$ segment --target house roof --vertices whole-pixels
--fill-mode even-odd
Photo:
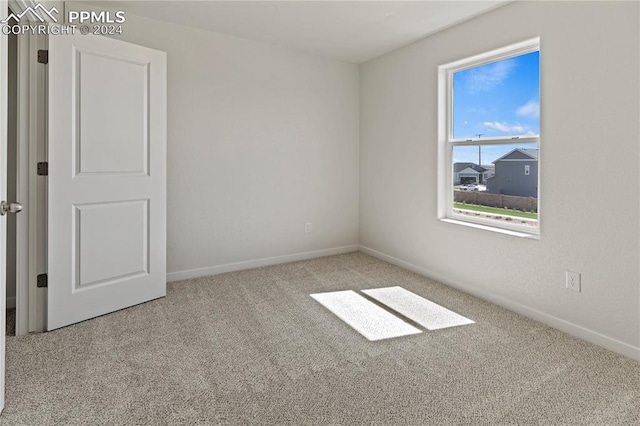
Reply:
[[[484,171],[488,170],[474,163],[466,162],[462,162],[460,163],[455,163],[453,164],[454,168],[454,172],[457,173],[467,168],[471,168],[477,172],[480,173],[486,172]]]
[[[478,175],[482,173],[484,173],[476,170],[472,167],[467,167],[459,172],[460,175],[467,175],[469,174]]]
[[[537,159],[538,157],[538,149],[520,149],[521,151],[526,153],[532,157],[533,158]]]
[[[523,154],[533,160],[538,160],[538,149],[532,149],[516,148],[492,162],[494,163],[494,164],[502,160],[507,159],[508,159],[514,155],[514,153],[519,153]]]

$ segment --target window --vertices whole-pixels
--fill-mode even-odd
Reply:
[[[539,235],[538,207],[540,128],[540,94],[539,39],[534,39],[439,67],[439,119],[438,123],[439,151],[439,170],[438,207],[439,217],[443,220],[521,236],[532,237]]]

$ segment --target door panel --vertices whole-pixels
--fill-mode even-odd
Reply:
[[[103,284],[110,284],[118,280],[125,280],[137,276],[149,275],[148,241],[149,231],[148,211],[149,199],[112,203],[97,203],[85,205],[76,205],[75,225],[75,232],[78,237],[73,251],[78,268],[74,281],[74,289],[79,290],[92,285]]]
[[[109,174],[126,173],[134,173],[147,174],[148,154],[148,134],[147,130],[149,109],[148,87],[149,87],[148,63],[130,62],[121,58],[107,57],[90,52],[77,49],[77,59],[78,63],[76,79],[80,100],[76,113],[80,132],[77,145],[78,173],[105,173]],[[112,76],[107,80],[101,77],[105,75]]]
[[[162,52],[108,38],[79,35],[49,36],[49,86],[48,271],[48,331],[166,295],[166,55]]]

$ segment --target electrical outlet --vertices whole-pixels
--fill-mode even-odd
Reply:
[[[305,223],[304,230],[305,233],[311,233],[312,228],[311,223]]]
[[[566,271],[566,288],[573,291],[580,292],[581,292],[581,276],[579,272]]]

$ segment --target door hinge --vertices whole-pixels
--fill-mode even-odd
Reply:
[[[37,165],[37,175],[42,176],[48,176],[48,162],[38,162]]]
[[[44,288],[48,287],[48,275],[46,274],[41,274],[37,276],[37,287],[40,288]]]
[[[38,63],[47,64],[49,59],[48,50],[38,50],[37,53],[37,59]]]

